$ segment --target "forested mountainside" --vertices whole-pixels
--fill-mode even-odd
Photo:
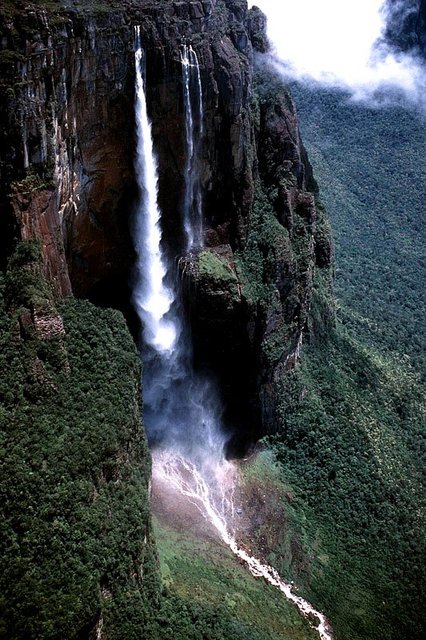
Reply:
[[[250,547],[298,585],[300,593],[328,614],[336,639],[420,638],[424,508],[419,457],[422,400],[417,349],[417,272],[410,261],[414,248],[405,241],[398,260],[409,259],[405,273],[413,287],[413,312],[402,339],[406,356],[398,359],[381,326],[390,299],[381,296],[366,321],[349,297],[362,287],[360,251],[348,252],[356,277],[337,280],[348,301],[336,317],[333,290],[334,250],[324,204],[333,211],[340,248],[342,235],[331,194],[337,191],[346,223],[356,224],[363,249],[361,196],[324,173],[310,130],[305,128],[317,169],[316,182],[300,136],[293,98],[279,76],[256,60],[267,48],[265,15],[242,0],[52,2],[3,2],[0,11],[0,152],[1,343],[0,412],[2,429],[0,490],[3,513],[0,637],[11,639],[236,638],[247,640],[315,637],[308,623],[275,595],[241,577],[221,551],[163,518],[164,508],[150,502],[150,458],[141,418],[140,367],[134,342],[139,330],[130,301],[135,250],[130,236],[135,210],[134,26],[139,25],[144,55],[147,100],[159,170],[159,197],[165,253],[179,262],[185,312],[191,327],[195,368],[214,374],[222,397],[230,458],[251,453],[256,442],[264,438],[252,463],[242,461],[244,521]],[[199,61],[205,121],[199,162],[205,227],[202,251],[185,253],[180,206],[185,188],[185,130],[181,46],[190,43]],[[414,189],[408,194],[407,227],[415,223],[419,200]],[[348,155],[335,148],[335,162],[344,172]],[[393,222],[392,198],[384,196]],[[393,257],[386,244],[386,269]],[[154,509],[156,541],[150,521]],[[380,289],[377,277],[367,287]],[[404,316],[394,310],[395,324]]]
[[[2,391],[5,519],[3,590],[3,636],[8,637],[135,637],[166,634],[171,614],[177,627],[209,628],[209,634],[250,636],[244,625],[240,631],[227,611],[215,622],[207,605],[196,606],[186,600],[161,600],[147,501],[148,454],[138,424],[137,390],[140,376],[133,351],[117,314],[95,312],[88,302],[72,302],[71,292],[103,306],[116,305],[125,312],[131,327],[136,324],[129,305],[129,279],[135,257],[129,230],[136,190],[134,171],[134,25],[139,25],[146,58],[147,98],[159,163],[159,190],[165,240],[171,253],[181,250],[177,204],[183,191],[184,135],[180,46],[185,37],[193,43],[201,63],[205,120],[201,179],[205,194],[206,243],[185,269],[188,293],[197,281],[195,298],[200,314],[193,309],[196,359],[203,365],[217,369],[230,418],[239,428],[232,448],[241,450],[270,427],[274,403],[271,362],[285,369],[294,365],[310,308],[315,266],[330,273],[331,251],[327,228],[315,206],[310,170],[299,136],[293,104],[285,88],[273,81],[275,108],[267,101],[262,78],[254,78],[253,47],[265,48],[264,15],[241,2],[147,2],[137,3],[3,3],[1,13],[2,125],[1,204],[2,256],[5,275],[2,338],[8,362],[20,371],[19,384],[6,366]],[[251,418],[236,420],[240,411]],[[261,628],[252,637],[263,637]]]
[[[305,508],[299,512],[310,514],[312,556],[317,557],[309,574],[309,587],[328,594],[327,612],[339,611],[334,629],[345,637],[422,637],[425,627],[420,613],[424,599],[425,511],[424,471],[425,405],[424,369],[425,337],[424,259],[425,165],[422,150],[424,143],[424,111],[410,101],[411,96],[386,87],[372,99],[357,100],[347,92],[306,82],[290,84],[296,104],[302,133],[320,190],[320,199],[329,213],[336,244],[336,326],[324,344],[305,349],[300,368],[295,372],[292,389],[299,401],[284,409],[285,437],[277,437],[273,445]],[[391,10],[387,33],[388,43],[413,56],[406,64],[418,64],[425,51],[424,2],[416,0],[407,3],[387,2]],[[325,552],[320,563],[318,549],[325,540]],[[346,590],[336,590],[336,584],[346,583]]]

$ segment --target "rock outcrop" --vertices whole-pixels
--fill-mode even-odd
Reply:
[[[59,295],[87,296],[97,303],[117,306],[130,314],[128,288],[133,256],[129,230],[136,187],[133,173],[134,137],[133,108],[134,63],[133,58],[133,26],[140,23],[146,61],[147,97],[159,167],[159,187],[165,242],[173,256],[182,254],[181,224],[185,155],[180,44],[191,41],[200,62],[205,119],[200,164],[205,223],[205,253],[184,257],[188,311],[194,332],[195,357],[199,365],[215,369],[221,381],[231,424],[252,416],[245,438],[274,429],[274,379],[297,361],[311,306],[315,268],[330,271],[332,252],[329,229],[316,204],[316,188],[300,137],[293,101],[283,85],[269,70],[260,67],[254,76],[255,58],[266,51],[265,18],[256,7],[248,11],[246,0],[187,2],[169,0],[160,4],[145,0],[110,6],[108,11],[59,10],[53,14],[28,6],[1,20],[2,50],[0,57],[4,72],[1,89],[5,102],[2,135],[4,154],[2,176],[2,196],[0,217],[3,236],[9,238],[13,228],[19,237],[40,239],[45,273]],[[225,282],[202,268],[223,263],[222,276],[228,271],[230,279]]]
[[[17,312],[15,339],[25,341],[28,335],[45,346],[33,357],[28,394],[34,403],[41,388],[56,412],[53,396],[72,388],[73,362],[64,346],[56,350],[53,363],[43,360],[48,344],[62,345],[67,329],[54,306],[69,293],[127,311],[130,322],[129,285],[134,255],[130,234],[136,191],[134,172],[134,27],[139,24],[145,55],[148,106],[159,167],[159,192],[165,245],[170,255],[179,257],[186,308],[193,334],[195,366],[215,372],[224,397],[226,422],[233,431],[231,451],[242,451],[260,435],[274,431],[282,378],[298,361],[303,340],[315,338],[331,318],[332,245],[326,218],[317,204],[316,185],[300,138],[294,104],[284,85],[261,61],[267,51],[264,16],[257,8],[248,9],[246,0],[81,2],[5,3],[0,10],[0,229],[1,269],[19,240],[36,240],[40,246],[42,275],[54,290],[51,305],[24,304]],[[204,250],[185,256],[181,228],[185,162],[184,117],[180,46],[191,42],[200,64],[205,122],[199,161],[205,223]],[[157,595],[144,592],[144,552],[149,552],[150,572],[155,583],[155,554],[151,545],[137,544],[141,533],[133,519],[136,541],[126,566],[106,566],[104,574],[96,572],[98,595],[90,592],[91,610],[74,637],[129,637],[126,628],[108,618],[108,610],[128,606],[126,588],[136,604],[143,600],[144,612]],[[143,439],[133,431],[138,417],[132,397],[129,412],[121,405],[121,415],[135,418],[124,430],[127,440],[120,439],[95,462],[103,471],[94,478],[93,502],[99,492],[119,491],[122,473],[127,479],[122,488],[142,497],[139,506],[148,530]],[[91,361],[84,355],[97,349],[101,329],[92,337],[84,327],[74,328],[77,355],[83,350],[81,376]],[[101,511],[94,532],[111,526],[111,550],[116,542],[115,531],[122,527],[111,512],[106,526]],[[127,353],[116,361],[138,379]],[[101,429],[119,429],[113,405],[112,416]],[[76,309],[82,323],[96,322],[91,313]],[[90,416],[87,438],[101,433]],[[101,328],[108,340],[112,339],[106,315]],[[80,392],[90,396],[90,384],[82,378]],[[106,395],[115,381],[107,379],[101,390]]]
[[[410,0],[407,2],[396,2],[393,0],[389,0],[386,4],[387,12],[387,21],[385,35],[387,42],[401,51],[405,52],[409,52],[415,55],[421,55],[424,59],[426,56],[426,0]]]

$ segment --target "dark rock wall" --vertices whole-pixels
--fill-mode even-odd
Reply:
[[[195,356],[198,366],[215,369],[221,381],[231,423],[246,422],[246,414],[254,416],[246,430],[249,438],[274,429],[272,384],[277,371],[293,366],[297,361],[311,306],[315,266],[329,270],[333,255],[327,225],[318,222],[314,181],[300,138],[293,102],[284,87],[261,70],[254,80],[255,58],[267,50],[264,15],[257,9],[248,10],[246,0],[194,1],[139,2],[111,3],[108,10],[48,12],[28,6],[0,22],[3,108],[1,181],[0,220],[3,236],[35,237],[41,240],[44,271],[60,296],[70,292],[128,310],[128,284],[134,255],[129,232],[136,189],[133,172],[134,136],[134,96],[133,25],[139,24],[146,57],[147,96],[159,166],[159,184],[165,242],[172,255],[181,254],[181,210],[183,194],[184,136],[181,69],[179,48],[184,40],[192,43],[200,62],[206,128],[201,151],[201,177],[206,225],[206,252],[229,270],[235,285],[230,300],[222,281],[223,273],[201,269],[196,255],[185,257],[187,305],[194,334]],[[266,198],[268,214],[260,213],[262,198]],[[259,262],[257,272],[253,271],[253,255]]]
[[[2,24],[3,42],[21,58],[8,65],[7,83],[1,87],[7,98],[5,128],[13,131],[13,144],[7,149],[4,163],[13,166],[11,203],[3,200],[1,216],[8,219],[10,203],[22,237],[36,236],[41,240],[47,276],[58,271],[63,275],[56,283],[57,292],[63,295],[73,290],[76,294],[84,294],[102,280],[119,276],[123,266],[122,257],[128,255],[129,242],[127,220],[127,210],[133,187],[132,157],[133,141],[133,125],[129,115],[132,109],[132,68],[130,27],[119,14],[84,19],[78,14],[52,17],[40,12],[28,11],[17,15],[13,23]],[[10,175],[5,174],[4,181],[11,182]]]
[[[3,235],[36,236],[42,241],[46,274],[62,273],[56,282],[58,293],[67,294],[71,287],[78,296],[101,290],[126,279],[132,260],[128,221],[135,190],[133,171],[134,132],[133,111],[133,25],[140,24],[146,54],[148,97],[153,124],[153,133],[160,162],[160,189],[165,228],[170,238],[175,237],[182,196],[183,146],[182,95],[179,45],[183,39],[192,39],[201,61],[206,105],[206,138],[202,186],[206,189],[206,216],[214,226],[227,225],[234,243],[240,242],[243,234],[244,205],[250,203],[250,187],[241,188],[241,177],[244,173],[244,112],[251,86],[251,43],[241,20],[246,17],[245,3],[229,2],[229,9],[211,2],[143,2],[128,7],[128,12],[113,11],[85,17],[80,13],[62,12],[52,15],[30,7],[16,13],[13,19],[3,16],[0,26],[3,48],[0,59],[2,66],[2,183],[1,220]],[[37,218],[42,210],[46,223]],[[15,196],[9,199],[12,184]],[[64,257],[68,264],[68,279]]]

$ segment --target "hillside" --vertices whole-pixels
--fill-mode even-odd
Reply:
[[[335,624],[336,636],[346,638],[419,638],[423,636],[422,602],[423,598],[425,538],[424,533],[425,511],[424,469],[425,407],[424,365],[425,343],[424,318],[424,273],[425,133],[423,119],[401,108],[373,109],[350,103],[342,93],[292,85],[303,133],[320,191],[320,198],[331,217],[336,245],[336,270],[337,322],[329,340],[307,347],[301,369],[288,382],[285,397],[293,393],[294,405],[282,404],[281,432],[271,443],[282,463],[282,475],[297,489],[296,512],[308,535],[308,549],[323,561],[314,561],[314,579],[306,577],[307,590],[318,591]]]
[[[424,214],[425,191],[424,122],[402,108],[377,110],[346,103],[343,94],[287,86],[274,71],[255,64],[266,48],[266,16],[243,0],[65,0],[8,2],[0,6],[0,376],[2,549],[0,615],[0,638],[7,640],[308,640],[322,611],[331,624],[333,640],[419,640],[425,636],[422,609],[425,547],[424,434]],[[232,542],[274,568],[312,606],[304,617],[284,597],[271,568],[272,586],[238,560]],[[196,212],[202,218],[197,245],[184,241]],[[162,350],[161,328],[172,323],[173,341]],[[222,510],[214,523],[212,504],[215,497]],[[227,464],[236,471],[230,478],[220,473]],[[175,465],[160,462],[165,449]],[[149,342],[146,319],[155,319]],[[329,216],[335,229],[335,255]]]

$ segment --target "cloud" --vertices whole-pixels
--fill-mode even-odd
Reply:
[[[383,0],[278,0],[257,0],[255,4],[268,16],[268,34],[281,68],[288,75],[299,80],[319,83],[323,85],[340,87],[349,90],[356,99],[373,101],[388,91],[402,93],[416,104],[424,101],[425,75],[423,66],[413,54],[396,53],[386,41],[385,34],[390,9],[394,20],[407,13],[402,11],[403,2],[388,3]],[[413,2],[408,0],[408,9],[413,11]]]

